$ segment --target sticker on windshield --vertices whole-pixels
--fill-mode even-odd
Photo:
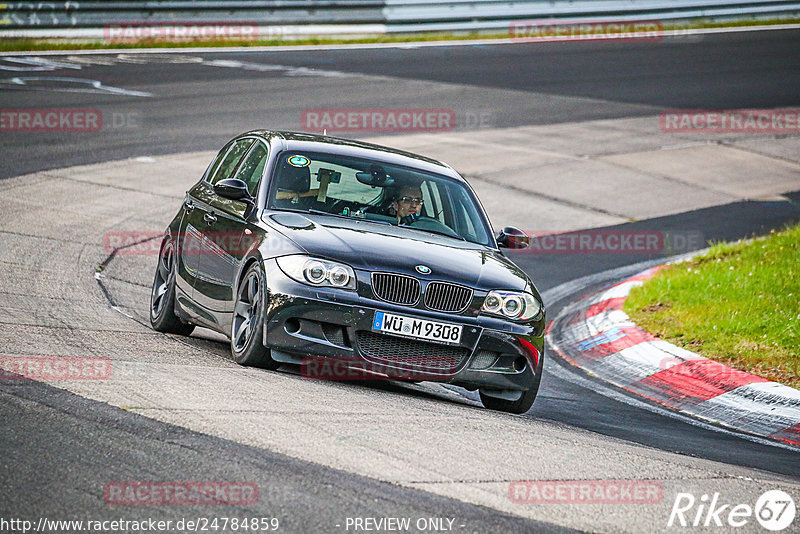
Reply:
[[[288,158],[288,163],[293,166],[298,167],[305,167],[310,164],[310,160],[304,156],[300,155],[293,155]]]

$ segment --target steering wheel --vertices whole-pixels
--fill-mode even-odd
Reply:
[[[437,219],[425,215],[421,215],[416,218],[408,225],[422,230],[431,230],[455,237],[460,237],[454,230]]]

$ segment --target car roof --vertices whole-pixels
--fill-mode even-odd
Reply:
[[[349,139],[345,139],[331,136],[288,131],[254,130],[236,137],[252,135],[279,140],[283,146],[283,150],[296,151],[320,152],[359,157],[367,159],[375,159],[389,163],[418,169],[447,176],[462,181],[466,181],[452,167],[440,161],[413,153],[380,145]]]

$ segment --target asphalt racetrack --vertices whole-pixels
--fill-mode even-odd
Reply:
[[[0,61],[4,107],[86,105],[109,113],[106,123],[119,122],[112,136],[91,132],[80,136],[58,133],[2,136],[0,149],[15,162],[0,169],[0,178],[40,170],[137,156],[214,149],[238,133],[254,128],[299,129],[302,110],[318,108],[444,107],[454,109],[462,126],[474,126],[485,112],[492,127],[507,127],[653,115],[665,109],[729,109],[789,107],[797,104],[800,82],[800,58],[797,54],[798,30],[667,37],[660,43],[599,42],[427,47],[372,48],[352,50],[196,54],[188,52],[142,56],[128,54],[107,56],[83,55],[68,68],[51,71],[44,65],[25,65],[7,60]],[[153,92],[150,98],[125,97],[78,82],[55,81],[51,78],[78,78],[101,81],[105,86]],[[26,83],[35,93],[9,81],[16,77],[40,78]],[[47,90],[53,86],[89,94]],[[56,63],[60,56],[49,56]]]
[[[108,356],[114,365],[113,378],[103,385],[0,380],[0,481],[0,518],[95,520],[206,517],[278,517],[285,532],[354,532],[353,517],[451,518],[456,532],[543,532],[568,530],[614,532],[693,531],[666,526],[677,493],[718,494],[729,504],[754,503],[765,490],[780,489],[800,499],[799,450],[701,424],[639,401],[553,358],[547,359],[542,389],[531,411],[519,417],[483,410],[473,393],[426,384],[312,382],[290,371],[268,372],[236,367],[223,340],[202,330],[186,340],[154,333],[145,323],[155,256],[110,255],[102,237],[115,230],[161,230],[178,209],[184,191],[197,179],[214,152],[233,135],[255,128],[304,130],[304,111],[326,109],[452,109],[456,128],[429,136],[457,146],[464,139],[492,138],[500,161],[510,157],[499,140],[582,128],[581,144],[612,158],[639,134],[625,129],[654,120],[666,109],[800,108],[800,29],[668,37],[657,43],[603,42],[374,47],[329,50],[81,54],[0,56],[0,97],[3,109],[62,108],[98,110],[103,128],[95,132],[0,132],[2,211],[0,254],[6,274],[0,284],[3,355]],[[759,235],[800,218],[799,136],[789,134],[742,140],[735,135],[704,138],[699,144],[767,155],[798,187],[695,204],[687,195],[686,205],[644,217],[577,200],[553,188],[540,191],[553,210],[553,220],[575,220],[578,229],[701,231],[704,243]],[[622,277],[665,254],[513,254],[514,260],[534,277],[552,317],[573,299]],[[234,506],[127,506],[105,502],[104,489],[109,482],[130,481],[246,481],[258,485],[258,501]],[[509,499],[509,484],[521,480],[650,480],[664,488],[661,500],[644,504],[524,504]],[[516,184],[481,181],[494,222],[492,205],[525,201]],[[412,144],[416,140],[399,133],[379,136],[383,144]],[[631,205],[649,202],[624,188],[614,193]],[[343,132],[341,136],[377,139],[377,132]],[[769,190],[772,174],[747,178]],[[673,188],[652,195],[681,200]],[[740,532],[762,532],[754,518]],[[615,142],[600,131],[600,126],[616,131]],[[674,138],[675,147],[697,139]],[[469,146],[456,155],[468,160]],[[578,210],[585,219],[564,215]]]

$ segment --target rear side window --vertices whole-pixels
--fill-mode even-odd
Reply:
[[[231,147],[233,143],[231,141],[221,149],[207,169],[202,179],[208,182],[215,173],[226,155]]]
[[[217,169],[214,170],[209,179],[209,181],[212,185],[223,179],[231,178],[239,162],[255,140],[251,138],[236,141],[222,160]]]
[[[254,197],[266,163],[268,150],[265,145],[259,141],[255,145],[244,160],[234,177],[243,181],[247,184],[250,195]]]

